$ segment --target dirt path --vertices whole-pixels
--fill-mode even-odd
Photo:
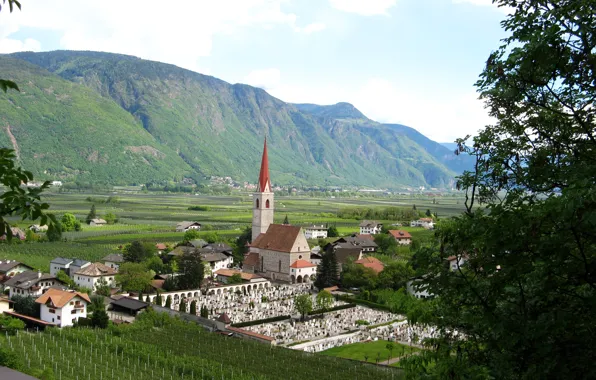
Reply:
[[[13,146],[15,153],[17,161],[20,161],[20,152],[19,147],[17,143],[16,139],[12,133],[9,125],[6,126],[6,131],[9,138]]]

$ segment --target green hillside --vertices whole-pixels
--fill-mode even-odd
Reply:
[[[199,74],[170,65],[117,54],[90,52],[57,51],[44,53],[16,53],[11,56],[31,63],[19,64],[12,57],[0,57],[3,75],[20,83],[34,82],[37,96],[32,100],[25,84],[24,93],[2,94],[10,101],[0,104],[4,124],[35,130],[35,136],[12,132],[21,149],[22,163],[37,174],[71,176],[82,173],[86,180],[117,183],[176,180],[188,175],[197,180],[204,176],[227,176],[252,182],[257,178],[263,138],[268,139],[272,179],[279,184],[398,186],[403,185],[450,186],[456,173],[408,136],[369,120],[351,105],[342,102],[333,109],[309,108],[285,103],[271,96],[261,89],[241,84],[232,85],[216,78]],[[55,96],[46,96],[50,90],[80,101],[75,108]],[[15,105],[32,109],[44,108],[43,112],[20,114]],[[0,144],[11,145],[10,135],[3,133]],[[40,153],[57,159],[38,160]],[[56,123],[68,124],[69,128],[56,129]]]

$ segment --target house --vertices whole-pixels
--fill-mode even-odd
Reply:
[[[14,311],[13,306],[14,302],[8,298],[0,297],[0,314],[2,314],[6,311],[8,311],[10,312]]]
[[[202,248],[212,250],[210,251],[223,253],[231,256],[233,249],[233,248],[228,245],[224,243],[211,243],[203,246]]]
[[[82,269],[74,274],[73,278],[77,286],[89,288],[94,292],[101,281],[105,281],[106,284],[111,287],[115,287],[115,276],[118,271],[101,263],[97,262]]]
[[[167,248],[166,244],[162,243],[156,243],[155,246],[158,252],[158,254],[162,254]]]
[[[199,230],[201,229],[201,224],[197,222],[188,221],[184,221],[179,223],[178,223],[176,227],[176,232],[185,232],[192,229]]]
[[[411,234],[406,231],[400,230],[389,230],[389,234],[391,234],[399,245],[410,245],[412,241],[412,239]]]
[[[28,229],[36,233],[42,232],[46,232],[48,230],[48,226],[46,225],[41,226],[37,224],[33,224],[28,227]]]
[[[9,298],[11,298],[15,295],[38,297],[43,294],[49,289],[53,287],[64,288],[64,283],[51,274],[43,274],[37,271],[26,271],[16,275],[4,282],[4,287],[9,289]]]
[[[172,251],[168,252],[168,256],[182,256],[185,254],[191,254],[197,252],[197,249],[191,246],[179,246],[175,248]]]
[[[133,316],[135,316],[140,312],[148,307],[150,304],[130,297],[121,297],[121,298],[110,301],[110,309],[117,312],[123,312]]]
[[[233,258],[220,252],[214,252],[209,250],[205,251],[199,250],[201,258],[204,262],[208,263],[212,272],[214,272],[220,269],[223,269],[231,267],[233,263]]]
[[[206,241],[202,239],[195,239],[188,242],[192,247],[198,248],[202,248],[208,244],[207,241]]]
[[[23,241],[26,239],[26,235],[24,231],[19,228],[15,227],[10,227],[11,233],[13,239],[19,239],[19,240]],[[0,236],[0,240],[6,240],[7,238],[6,234]]]
[[[228,283],[229,278],[235,275],[240,275],[243,282],[250,283],[256,283],[266,281],[266,279],[256,274],[252,273],[248,273],[233,269],[220,269],[215,272],[216,280],[222,283]]]
[[[96,226],[103,226],[107,224],[107,222],[103,219],[95,218],[97,219],[91,219],[89,223],[89,226],[95,227]]]
[[[327,238],[327,234],[328,232],[327,228],[322,225],[319,226],[314,225],[310,226],[304,227],[304,234],[307,240],[308,239],[312,239]]]
[[[364,258],[354,261],[354,264],[362,265],[364,267],[372,269],[376,274],[378,274],[383,271],[384,267],[384,265],[381,261],[374,257],[364,257]]]
[[[310,262],[316,265],[317,265],[321,262],[322,258],[322,256],[319,249],[316,253],[311,250],[310,258]]]
[[[410,225],[412,227],[423,227],[429,229],[435,228],[434,227],[434,223],[432,218],[421,218],[419,219],[411,222]]]
[[[23,272],[35,269],[27,265],[22,263],[15,260],[8,260],[4,261],[0,260],[0,283],[15,275]]]
[[[40,319],[47,322],[55,324],[59,327],[72,326],[78,319],[87,317],[87,305],[91,302],[87,294],[78,292],[71,290],[50,289],[34,301],[40,304]]]
[[[463,263],[464,265],[468,258],[467,254],[462,256],[448,256],[446,260],[448,261],[450,270],[454,271],[463,266]]]
[[[291,283],[301,283],[310,281],[312,282],[316,277],[317,269],[317,265],[309,261],[300,259],[293,262],[290,266],[290,275]]]
[[[334,245],[338,245],[343,248],[360,248],[364,253],[368,253],[375,252],[378,247],[371,235],[357,235],[355,236],[343,237],[336,240],[336,241],[330,244]]]
[[[429,293],[427,288],[421,282],[422,278],[413,278],[406,283],[406,289],[409,294],[417,298],[430,298],[432,295]]]
[[[57,257],[50,262],[50,274],[56,276],[60,269],[72,278],[76,272],[87,266],[91,264],[90,262],[85,260],[79,259],[72,259],[60,257]]]
[[[360,234],[379,234],[381,231],[383,225],[377,222],[377,221],[364,220],[359,224],[360,230]]]
[[[124,259],[122,254],[111,254],[106,256],[102,259],[102,260],[106,266],[107,266],[113,269],[118,270],[120,265],[124,262]]]

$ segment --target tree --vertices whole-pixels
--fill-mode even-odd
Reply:
[[[181,289],[199,289],[204,277],[204,265],[199,254],[195,252],[187,252],[181,256],[179,260],[180,274],[177,278],[178,284]]]
[[[395,347],[393,342],[388,342],[386,345],[387,350],[390,352],[387,363],[389,364],[389,360],[393,357],[392,354],[392,352]]]
[[[156,305],[161,306],[163,305],[163,298],[161,293],[158,288],[157,293],[155,300]]]
[[[171,296],[168,295],[166,299],[165,307],[169,309],[170,309],[172,304],[172,300]]]
[[[313,306],[312,299],[310,294],[303,294],[296,297],[295,296],[294,303],[295,309],[301,316],[301,320],[304,320],[305,316],[310,312],[313,310]]]
[[[91,302],[88,306],[88,312],[93,312],[97,310],[105,310],[105,305],[103,296],[99,296],[95,295],[90,297]]]
[[[72,289],[73,289],[77,286],[76,285],[75,281],[66,274],[63,270],[59,270],[56,274],[56,278],[60,281],[67,285]]]
[[[36,318],[40,318],[40,305],[35,302],[35,298],[29,296],[15,295],[10,300],[14,301],[13,308],[16,313],[22,314]]]
[[[173,291],[178,290],[180,289],[177,278],[178,277],[170,276],[168,277],[167,277],[162,286],[165,291]]]
[[[379,253],[387,254],[391,255],[396,253],[398,245],[394,237],[390,234],[379,234],[374,236],[374,242],[378,245],[378,249]]]
[[[124,263],[120,265],[118,274],[116,276],[116,281],[121,285],[122,289],[131,291],[140,292],[150,287],[153,276],[142,263]]]
[[[209,312],[208,308],[204,305],[202,305],[200,311],[200,316],[204,318],[208,318],[209,316]]]
[[[245,255],[248,251],[247,247],[247,243],[250,243],[252,235],[252,227],[245,227],[240,236],[239,235],[235,242],[235,247],[233,250],[233,260],[235,265],[242,265]]]
[[[140,263],[153,257],[156,251],[152,250],[151,247],[155,248],[152,243],[144,243],[140,241],[134,241],[124,249],[123,256],[125,261],[130,262],[136,263]]]
[[[323,254],[322,259],[318,266],[317,271],[317,276],[315,282],[315,286],[320,289],[337,285],[338,281],[338,266],[335,254],[332,250],[328,252]]]
[[[316,299],[317,309],[326,311],[327,310],[333,305],[333,295],[329,292],[325,290],[322,290],[317,294]]]
[[[372,269],[358,264],[348,263],[343,265],[340,281],[343,288],[356,288],[373,289],[376,287],[377,277],[377,273]]]
[[[234,274],[228,278],[227,283],[230,284],[238,284],[242,283],[242,278],[240,274],[238,273],[236,273]]]
[[[156,274],[160,274],[165,273],[166,267],[163,262],[161,258],[157,256],[153,256],[144,262],[144,264],[147,268],[148,269],[154,271]]]
[[[25,327],[25,323],[19,319],[14,318],[7,316],[0,315],[0,326],[5,330],[7,334],[12,335],[16,334],[18,330],[23,330]]]
[[[142,291],[139,291],[138,296],[139,301],[143,301],[143,295]]]
[[[64,231],[80,231],[81,229],[81,224],[79,220],[73,214],[69,213],[65,213],[60,220],[63,232]]]
[[[101,278],[98,282],[95,288],[95,293],[102,296],[109,297],[111,294],[111,288],[107,282],[104,278]]]
[[[182,298],[179,304],[179,311],[182,312],[186,313],[187,306],[186,299],[184,298]]]
[[[86,218],[86,223],[89,224],[90,224],[91,220],[97,218],[96,209],[96,208],[95,204],[92,204],[91,208]]]
[[[202,238],[210,244],[218,242],[220,239],[219,234],[216,232],[207,232],[202,235]]]
[[[118,218],[115,214],[111,213],[106,213],[103,217],[107,224],[114,224],[118,223],[119,219]]]
[[[339,233],[336,226],[335,225],[328,227],[328,237],[338,237],[339,235]]]
[[[431,217],[432,215],[431,211],[429,210],[431,209],[427,209],[425,213],[425,214],[427,217]]]
[[[197,315],[197,302],[198,301],[194,300],[190,303],[190,307],[189,314],[193,315]]]
[[[440,334],[433,344],[437,349],[423,352],[421,360],[435,360],[433,378],[595,378],[596,371],[590,358],[596,355],[594,321],[584,316],[596,314],[596,237],[593,230],[596,217],[596,156],[595,59],[596,2],[592,1],[526,1],[496,0],[496,5],[512,7],[502,24],[510,36],[489,57],[477,85],[495,124],[481,130],[470,148],[463,139],[458,140],[458,152],[472,155],[476,161],[474,170],[459,177],[457,186],[466,192],[465,213],[442,224],[437,231],[438,247],[419,249],[414,258],[414,265],[424,276],[424,284],[437,298],[431,322]],[[464,266],[452,271],[444,264],[448,255],[466,259]],[[413,365],[409,369],[413,376],[424,371]]]
[[[284,225],[288,225],[290,224],[289,221],[287,214],[286,215],[283,222]]]
[[[97,309],[93,311],[91,318],[91,325],[94,327],[104,329],[108,327],[109,323],[109,317],[107,313],[104,308],[100,308],[102,309]]]
[[[201,233],[196,229],[188,229],[184,234],[183,241],[191,241],[197,239],[198,239],[201,237]]]
[[[48,241],[53,242],[61,241],[62,239],[62,228],[61,223],[58,221],[52,225],[49,225],[46,234]]]
[[[389,289],[397,290],[406,286],[407,281],[413,277],[414,271],[407,262],[401,261],[393,261],[384,267],[383,271],[378,274],[377,288],[384,289]]]

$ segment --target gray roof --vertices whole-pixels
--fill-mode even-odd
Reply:
[[[343,247],[353,246],[352,247],[356,246],[366,248],[375,248],[379,246],[372,240],[364,238],[360,238],[356,236],[348,236],[350,237],[345,237],[338,239],[333,245],[337,244]]]
[[[363,220],[360,224],[359,226],[362,227],[374,227],[380,224],[376,221],[370,220]]]
[[[360,259],[360,256],[362,252],[361,248],[337,248],[334,252],[336,257],[337,263],[340,264],[346,264],[349,262],[349,258],[356,260]]]
[[[201,253],[201,259],[208,262],[213,262],[222,261],[228,258],[229,257],[224,254],[219,252],[212,252],[208,253]]]
[[[122,297],[122,298],[109,302],[113,305],[116,305],[120,307],[136,311],[146,308],[149,304],[140,300],[128,297]]]
[[[71,265],[79,267],[81,267],[85,265],[90,264],[90,262],[82,259],[74,259]]]
[[[51,261],[52,264],[67,265],[73,262],[73,260],[71,259],[61,257],[57,257]]]
[[[205,240],[201,239],[194,239],[196,240],[192,240],[188,242],[194,247],[202,248],[208,244]]]
[[[210,243],[212,244],[208,244],[203,248],[209,248],[213,250],[215,252],[232,251],[232,247],[224,243]]]
[[[19,265],[22,265],[27,267],[31,269],[34,269],[28,265],[22,263],[14,260],[10,260],[10,262],[0,261],[0,272],[6,273],[7,272]]]
[[[102,261],[115,262],[124,262],[124,259],[122,254],[109,254],[102,259]]]
[[[182,256],[183,254],[196,252],[197,249],[193,247],[181,246],[179,246],[177,247],[168,253],[168,255],[175,256]]]
[[[14,276],[10,279],[5,282],[4,285],[7,286],[24,289],[28,289],[33,286],[35,286],[39,282],[45,280],[57,280],[57,278],[50,274],[43,274],[39,275],[39,272],[35,271],[25,271]]]
[[[195,224],[200,226],[200,223],[198,222],[188,221],[184,221],[177,224],[177,228],[187,228]]]

